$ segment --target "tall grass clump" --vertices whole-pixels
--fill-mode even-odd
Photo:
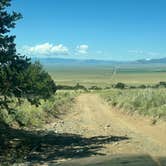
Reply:
[[[113,89],[102,93],[101,95],[112,105],[127,111],[132,112],[137,112],[144,115],[148,115],[160,118],[162,118],[166,119],[166,90],[164,89],[135,89],[117,90]]]

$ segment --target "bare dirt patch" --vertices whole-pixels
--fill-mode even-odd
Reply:
[[[62,133],[64,132],[77,134],[81,135],[86,138],[98,137],[102,138],[103,137],[116,138],[114,139],[118,141],[111,141],[105,142],[101,140],[102,147],[97,150],[98,153],[104,155],[108,156],[119,155],[128,155],[126,156],[140,155],[151,156],[153,162],[158,163],[158,156],[166,157],[166,123],[162,122],[153,125],[149,119],[139,116],[131,116],[117,110],[109,107],[98,95],[94,94],[82,94],[76,99],[76,103],[74,107],[73,111],[63,117],[61,121],[54,123],[51,129],[49,125],[49,129],[56,131],[58,133]],[[143,163],[145,160],[143,156]]]

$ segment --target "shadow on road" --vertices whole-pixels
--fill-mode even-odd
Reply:
[[[155,158],[155,159],[148,155],[118,155],[114,156],[110,156],[98,157],[93,157],[81,159],[77,159],[66,162],[60,164],[56,164],[56,166],[166,166],[166,159],[165,157]]]
[[[0,163],[14,163],[29,162],[38,163],[54,161],[55,163],[57,159],[79,158],[88,157],[94,155],[105,155],[98,152],[102,147],[103,149],[104,144],[125,140],[130,138],[119,136],[99,136],[88,138],[83,137],[80,135],[65,133],[59,134],[54,132],[42,131],[44,130],[38,131],[29,131],[18,129],[14,129],[7,126],[2,126],[4,127],[0,127]]]

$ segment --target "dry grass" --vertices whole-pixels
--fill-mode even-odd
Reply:
[[[126,111],[135,112],[137,112],[143,115],[147,115],[155,117],[160,118],[166,119],[166,89],[148,89],[140,90],[142,89],[130,90],[132,89],[120,90],[113,89],[103,92],[101,92],[101,95],[107,102],[116,107],[121,108]]]

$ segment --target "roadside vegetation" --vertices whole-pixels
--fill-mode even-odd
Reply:
[[[40,100],[40,104],[36,107],[36,105],[31,105],[27,99],[22,100],[22,104],[21,105],[17,103],[17,99],[13,97],[13,102],[8,106],[12,108],[9,113],[9,111],[5,109],[1,109],[0,116],[0,121],[4,122],[9,125],[16,127],[42,127],[45,123],[50,123],[60,116],[62,114],[68,113],[72,108],[74,102],[74,98],[78,95],[83,92],[94,92],[101,93],[102,97],[111,105],[129,112],[132,113],[136,112],[143,115],[147,115],[159,118],[166,119],[166,99],[165,101],[166,95],[166,82],[160,82],[157,84],[152,86],[148,85],[144,85],[144,84],[136,86],[132,86],[119,82],[119,83],[111,85],[108,87],[102,88],[98,86],[92,86],[88,88],[78,83],[74,86],[61,85],[57,85],[57,93],[47,100]]]
[[[102,97],[110,104],[115,107],[119,108],[125,111],[132,113],[139,113],[139,114],[151,116],[157,118],[161,118],[166,120],[166,89],[162,88],[158,89],[147,88],[145,89],[122,89],[124,90],[118,89],[113,89],[105,91],[102,91],[100,92]]]
[[[136,86],[137,85],[133,86],[135,85],[126,84],[122,82],[118,82],[114,84],[109,84],[111,85],[104,87],[96,85],[98,84],[91,86],[86,86],[82,84],[76,83],[76,84],[72,86],[73,85],[57,85],[57,89],[60,90],[81,90],[85,91],[94,90],[98,90],[113,89],[113,88],[116,89],[143,89],[150,88],[155,89],[166,88],[166,82],[160,82],[156,84],[151,85],[147,84],[140,84]]]
[[[27,100],[24,100],[21,105],[18,105],[16,102],[11,104],[11,106],[13,109],[10,113],[5,109],[1,109],[0,114],[0,121],[4,122],[9,125],[16,127],[30,127],[28,128],[35,127],[43,127],[41,126],[47,123],[50,123],[60,116],[62,114],[68,113],[72,108],[72,104],[74,103],[74,99],[77,94],[79,94],[79,92],[73,91],[68,92],[62,91],[60,92],[58,92],[46,101],[42,100],[41,99],[41,103],[37,108],[35,105],[31,105]]]
[[[56,86],[61,90],[66,90],[64,89],[71,90],[82,90],[86,92],[89,92],[100,93],[103,98],[110,104],[115,107],[119,108],[127,112],[134,113],[138,113],[142,115],[145,115],[150,116],[156,118],[166,119],[166,82],[160,82],[156,84],[150,85],[141,84],[136,86],[125,84],[121,82],[117,83],[104,88],[97,86],[86,87],[77,83],[75,86],[66,86],[68,85],[62,86]]]

